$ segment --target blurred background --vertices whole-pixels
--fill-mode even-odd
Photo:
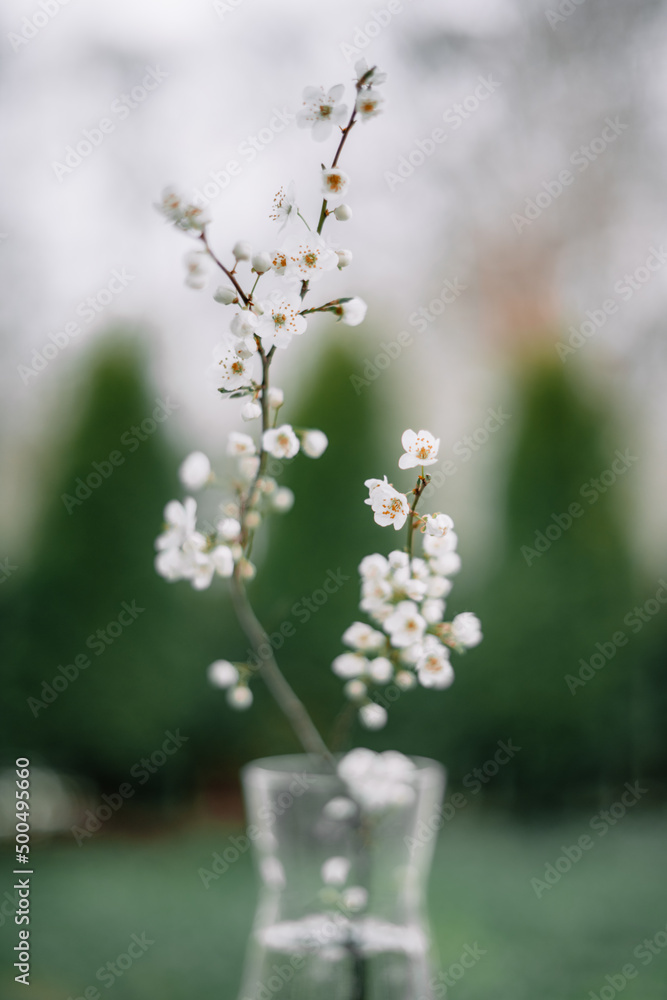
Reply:
[[[436,757],[466,801],[440,832],[429,905],[442,970],[476,942],[486,954],[455,986],[459,1000],[566,1000],[598,993],[628,960],[641,968],[626,995],[647,1000],[664,996],[666,777],[667,527],[663,514],[667,486],[664,195],[666,3],[661,0],[342,0],[334,7],[258,0],[6,2],[0,15],[2,103],[5,131],[0,219],[2,370],[0,610],[3,859],[0,914],[2,996],[22,996],[13,975],[13,764],[29,756],[33,769],[33,988],[41,1000],[80,998],[137,933],[155,942],[127,973],[103,985],[119,1000],[234,998],[256,897],[249,854],[205,885],[200,873],[243,827],[238,768],[253,757],[295,750],[292,735],[257,683],[252,711],[234,714],[206,680],[206,666],[215,658],[241,659],[246,647],[232,617],[223,580],[202,594],[155,576],[152,549],[166,501],[181,494],[175,471],[189,450],[204,449],[224,474],[226,432],[242,428],[237,403],[221,399],[207,370],[226,319],[211,295],[184,287],[186,238],[166,226],[153,207],[167,183],[206,200],[212,214],[211,243],[223,257],[240,237],[261,248],[276,241],[268,216],[274,192],[294,179],[303,211],[316,211],[319,162],[332,154],[294,126],[304,85],[351,84],[358,57],[387,71],[384,114],[353,131],[344,156],[354,217],[329,233],[355,256],[331,292],[361,295],[370,305],[367,321],[353,330],[318,316],[273,368],[286,394],[285,420],[324,429],[331,445],[320,461],[295,460],[283,478],[298,498],[291,513],[266,525],[251,595],[268,630],[293,622],[279,661],[327,734],[340,707],[340,683],[329,671],[345,627],[357,617],[359,559],[394,543],[368,516],[363,480],[392,469],[406,425],[439,434],[445,479],[430,504],[455,518],[463,562],[447,610],[475,610],[483,621],[485,642],[456,663],[456,684],[447,692],[418,691],[397,702],[382,733],[354,732],[354,744]],[[611,806],[613,821],[573,871],[539,895],[532,883]],[[351,578],[306,621],[293,608],[320,587],[329,570]],[[96,831],[78,835],[87,816],[129,783],[133,792]],[[87,494],[78,485],[119,451],[123,460]],[[506,766],[489,771],[500,742],[519,748]],[[639,790],[633,807],[613,810],[628,783]],[[645,964],[631,956],[643,940],[656,941]],[[75,153],[88,132],[90,153]]]

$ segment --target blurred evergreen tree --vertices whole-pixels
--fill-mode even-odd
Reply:
[[[145,785],[149,794],[185,775],[199,756],[200,762],[222,740],[232,753],[243,753],[243,721],[233,713],[222,715],[205,677],[206,664],[219,653],[220,630],[231,625],[220,580],[207,594],[195,593],[185,584],[169,584],[155,574],[153,542],[161,526],[161,513],[168,499],[182,495],[176,476],[178,460],[168,445],[165,427],[174,418],[172,401],[148,389],[143,353],[132,338],[113,333],[92,358],[91,373],[72,440],[64,446],[61,473],[49,497],[34,540],[31,562],[12,588],[3,590],[0,608],[8,690],[3,705],[2,741],[8,756],[18,753],[41,758],[51,765],[90,775],[106,786],[117,786],[136,762],[160,748],[167,730],[179,730],[189,739]]]
[[[433,704],[425,705],[425,726],[433,726],[423,748],[445,759],[458,779],[493,756],[498,740],[512,740],[522,749],[494,781],[495,789],[511,788],[518,801],[542,805],[572,797],[577,788],[622,783],[642,772],[651,717],[645,681],[644,645],[631,634],[623,620],[636,602],[637,587],[621,513],[636,454],[627,436],[612,441],[609,415],[587,399],[566,365],[543,358],[527,364],[517,379],[518,438],[509,471],[502,522],[505,549],[496,573],[484,588],[463,587],[468,606],[479,613],[484,627],[484,643],[459,662],[456,682],[437,716],[446,720],[440,729]],[[612,636],[624,631],[628,643],[617,648]],[[457,590],[452,594],[452,610],[459,610]],[[592,656],[601,669],[589,666]]]

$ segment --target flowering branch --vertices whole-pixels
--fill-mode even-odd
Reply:
[[[188,579],[196,589],[208,588],[215,574],[230,579],[233,607],[257,659],[257,668],[305,749],[331,762],[332,757],[304,707],[280,672],[264,629],[250,604],[244,584],[257,572],[250,559],[254,534],[267,512],[289,510],[294,495],[267,473],[268,459],[290,460],[300,451],[312,459],[321,456],[328,444],[325,433],[316,429],[294,430],[290,424],[278,425],[277,414],[284,401],[282,391],[270,385],[270,370],[277,351],[287,348],[293,336],[304,334],[311,314],[329,312],[350,326],[358,325],[365,318],[366,306],[361,299],[349,296],[334,299],[317,308],[300,308],[311,284],[328,271],[347,267],[353,258],[349,250],[334,250],[321,236],[325,219],[332,214],[342,223],[351,217],[351,209],[340,202],[350,180],[337,164],[354,123],[378,114],[382,97],[375,88],[385,77],[362,62],[357,67],[355,102],[346,125],[347,109],[341,101],[345,87],[305,88],[304,105],[296,118],[300,127],[308,127],[317,141],[325,140],[335,126],[341,125],[341,135],[330,169],[322,168],[323,201],[317,227],[311,227],[296,203],[293,185],[277,194],[270,217],[283,227],[297,219],[304,223],[309,235],[288,239],[277,250],[253,252],[249,244],[240,240],[233,246],[234,268],[226,267],[210,246],[206,228],[209,220],[201,207],[185,202],[173,190],[165,190],[160,209],[178,228],[196,235],[204,249],[186,255],[187,285],[198,290],[207,284],[206,263],[211,259],[231,284],[217,288],[213,298],[222,305],[238,307],[231,318],[228,335],[216,351],[217,368],[223,384],[218,389],[226,398],[246,398],[240,413],[244,420],[262,419],[258,437],[232,430],[226,452],[239,462],[239,477],[234,483],[234,501],[221,507],[225,517],[202,533],[196,526],[197,502],[191,497],[166,505],[164,530],[157,540],[156,570],[168,580]],[[209,675],[214,684],[227,689],[228,702],[237,709],[248,708],[253,700],[250,683],[254,669],[248,664],[220,660],[210,665]],[[200,452],[194,452],[181,464],[180,479],[189,492],[204,488],[212,479],[210,461]],[[251,265],[250,292],[245,293],[236,269],[247,261]],[[265,298],[255,298],[261,276],[271,277]]]

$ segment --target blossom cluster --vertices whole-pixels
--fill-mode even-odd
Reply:
[[[371,697],[374,689],[393,683],[401,692],[417,686],[440,689],[448,688],[455,678],[450,659],[451,651],[462,652],[477,645],[483,639],[479,619],[469,611],[458,614],[450,621],[445,621],[446,599],[452,588],[451,576],[459,571],[461,563],[452,519],[446,514],[417,514],[417,503],[428,481],[423,468],[437,461],[439,440],[427,431],[406,430],[402,437],[404,452],[398,463],[400,469],[422,467],[416,486],[411,492],[413,502],[385,479],[368,479],[369,498],[365,502],[371,506],[376,523],[400,529],[408,522],[408,544],[405,550],[397,549],[385,556],[377,553],[365,557],[359,567],[361,579],[361,609],[374,623],[354,622],[345,632],[341,640],[351,650],[337,656],[332,663],[333,672],[346,682],[344,690],[347,698],[359,707],[360,720],[369,729],[381,729],[387,721],[387,710]],[[422,536],[422,555],[412,555],[413,533],[418,529]]]

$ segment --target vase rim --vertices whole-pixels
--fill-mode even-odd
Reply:
[[[322,779],[328,778],[337,783],[341,780],[336,773],[332,772],[325,760],[316,754],[294,754],[274,755],[251,760],[241,768],[242,773],[256,772],[260,771],[268,775],[310,774]],[[417,755],[405,755],[416,765],[417,773],[423,774],[435,771],[444,776],[446,772],[443,764],[434,759]],[[343,754],[335,754],[336,759],[342,759]]]

